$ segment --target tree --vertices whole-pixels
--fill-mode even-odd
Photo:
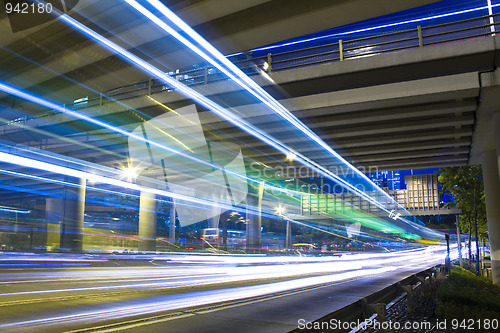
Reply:
[[[484,234],[487,232],[486,211],[483,179],[481,166],[462,166],[464,167],[446,168],[439,169],[440,174],[438,180],[442,185],[444,192],[449,194],[454,197],[454,202],[446,205],[453,206],[462,210],[460,217],[460,226],[462,230],[468,233],[469,237],[469,264],[470,266],[471,251],[470,247],[471,241],[471,233],[475,232],[476,242],[479,242],[478,233]]]

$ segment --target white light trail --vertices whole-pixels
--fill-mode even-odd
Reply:
[[[495,29],[495,23],[493,15],[493,10],[491,0],[487,0],[488,10],[488,15],[490,15],[489,20],[489,21],[491,25],[490,29],[494,37]]]
[[[383,195],[403,210],[406,210],[384,191],[378,188],[369,178],[354,167],[297,118],[293,114],[255,82],[251,79],[187,24],[161,2],[157,0],[147,0],[150,3],[178,27],[205,49],[213,58],[208,55],[176,32],[164,22],[140,5],[134,0],[124,0],[129,4],[146,16],[156,24],[167,32],[171,34],[181,42],[203,58],[219,69],[235,82],[254,96],[276,113],[315,142],[327,152],[350,168],[356,174],[370,184]],[[290,149],[287,153],[281,150],[286,155],[300,155],[300,159],[301,163],[307,166],[314,165],[315,169],[326,176],[341,183],[352,191],[370,201],[374,200],[349,183],[344,181],[328,170],[308,159],[294,150]],[[385,209],[378,202],[380,208]],[[227,70],[220,65],[227,67]]]
[[[223,167],[211,162],[201,159],[197,157],[175,149],[157,142],[135,134],[132,132],[118,127],[71,109],[71,108],[57,104],[49,100],[28,93],[5,83],[0,82],[0,90],[12,95],[16,96],[34,103],[60,112],[102,127],[131,138],[147,143],[194,161],[217,169],[222,170],[235,176],[255,183],[260,183],[261,180],[252,178]],[[296,196],[296,192],[292,191],[266,183],[263,185],[270,189]],[[94,179],[91,174],[87,179],[94,181]]]
[[[426,17],[408,20],[391,23],[353,30],[349,30],[349,31],[308,38],[296,41],[288,42],[276,45],[262,47],[249,50],[248,52],[253,52],[269,50],[287,46],[295,45],[305,43],[312,41],[345,35],[353,34],[361,32],[365,32],[412,23],[423,22],[431,20],[469,13],[486,9],[488,6],[479,7],[463,10],[447,13],[429,16]],[[227,56],[228,58],[234,56],[243,54],[245,52],[238,52]],[[493,8],[500,6],[500,4],[495,4],[490,7]]]

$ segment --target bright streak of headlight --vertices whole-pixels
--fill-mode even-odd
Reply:
[[[0,90],[12,95],[16,96],[34,103],[63,113],[99,126],[123,135],[155,146],[159,148],[194,161],[201,164],[220,169],[221,167],[212,163],[175,149],[157,142],[135,134],[132,132],[110,124],[106,122],[99,120],[82,113],[73,110],[68,107],[57,104],[49,100],[28,93],[8,84],[0,82]],[[236,176],[255,181],[243,175],[233,172]],[[226,172],[230,172],[230,170],[225,170]]]
[[[50,101],[26,92],[5,83],[0,82],[0,90],[12,95],[16,96],[34,103],[60,112],[110,130],[123,135],[155,146],[159,148],[202,164],[218,169],[224,169],[224,171],[242,179],[256,183],[260,183],[261,180],[252,178],[210,162],[196,157],[157,142],[135,134],[129,131],[112,125],[71,109],[65,106],[62,106]],[[264,186],[273,190],[293,195],[297,194],[292,191],[266,183],[265,182]],[[88,174],[86,178],[96,182],[99,176]]]
[[[4,294],[0,296],[26,295],[39,293],[64,292],[75,292],[123,288],[159,288],[239,281],[247,279],[297,275],[305,271],[327,273],[320,276],[297,278],[285,281],[238,287],[221,287],[217,289],[166,295],[148,299],[124,301],[94,308],[78,309],[73,313],[37,319],[0,324],[0,330],[55,328],[59,325],[66,325],[69,321],[73,325],[116,319],[122,320],[127,317],[148,315],[161,312],[268,295],[284,292],[296,293],[299,288],[318,288],[345,281],[379,275],[384,275],[402,268],[412,270],[429,268],[443,261],[446,250],[445,245],[383,254],[370,253],[347,255],[340,257],[290,257],[232,256],[179,256],[179,260],[190,258],[210,263],[214,261],[226,262],[234,264],[254,262],[263,264],[257,267],[249,266],[189,266],[177,269],[156,267],[137,270],[121,270],[112,272],[90,271],[83,278],[80,272],[62,272],[66,279],[71,279],[76,283],[93,279],[106,279],[97,282],[119,283],[118,285],[34,291]],[[37,279],[51,277],[44,272],[35,274]],[[131,281],[126,279],[120,284],[122,278],[132,278],[136,280]],[[282,261],[286,262],[303,261],[284,265]],[[139,283],[142,277],[147,277],[146,281]],[[270,261],[277,264],[269,265]],[[166,256],[171,259],[176,256]],[[59,279],[61,273],[56,273]],[[151,281],[158,278],[158,282]]]
[[[138,315],[143,315],[166,311],[198,306],[266,295],[307,287],[318,285],[327,284],[385,273],[396,270],[398,267],[390,266],[381,268],[358,270],[335,274],[304,278],[288,281],[263,284],[251,286],[221,289],[210,291],[193,292],[188,294],[170,295],[158,297],[153,301],[149,301],[145,300],[140,302],[132,301],[125,305],[110,306],[96,311],[85,311],[73,314],[54,317],[4,324],[0,325],[1,329],[10,329],[18,327],[35,325],[38,327],[61,324],[70,321],[74,324],[90,321],[94,322],[111,319],[121,318]]]
[[[90,178],[97,182],[138,191],[150,193],[165,197],[171,197],[207,206],[217,205],[223,208],[230,209],[234,209],[234,207],[210,201],[208,201],[163,190],[140,186],[133,183],[102,176],[57,165],[10,154],[2,152],[0,152],[0,161],[21,166],[44,171],[48,170],[54,173],[65,175],[81,179],[86,179]]]
[[[306,287],[319,286],[354,279],[383,274],[397,270],[402,267],[427,268],[443,260],[442,256],[436,254],[443,254],[444,246],[437,246],[432,248],[411,250],[385,254],[363,254],[350,256],[350,259],[341,258],[346,261],[350,261],[356,265],[360,263],[358,259],[365,258],[361,262],[368,264],[372,263],[378,257],[385,266],[378,268],[366,268],[319,276],[302,278],[287,281],[232,288],[227,288],[182,294],[170,295],[158,297],[153,300],[130,301],[116,305],[112,305],[93,311],[84,311],[68,315],[11,323],[0,325],[0,328],[9,329],[34,326],[38,327],[62,324],[69,321],[73,324],[88,322],[94,322],[139,315],[146,315],[166,311],[211,304],[284,292]],[[241,260],[245,261],[249,258],[235,257],[228,257],[224,260],[236,261]],[[266,262],[271,258],[255,257],[250,260]],[[328,260],[325,258],[311,258],[299,260]],[[263,271],[272,270],[273,266],[263,268]],[[330,270],[334,262],[326,263]],[[241,271],[248,278],[250,274],[245,274],[246,267]],[[209,261],[215,259],[204,256],[205,260]],[[298,265],[290,265],[291,268],[302,266]],[[300,258],[287,258],[284,260],[291,260]],[[278,271],[287,271],[281,267]],[[217,260],[223,259],[219,256]],[[334,260],[342,260],[338,258]],[[322,267],[323,264],[317,266]]]

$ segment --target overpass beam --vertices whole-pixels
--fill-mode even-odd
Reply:
[[[500,285],[500,204],[499,206],[500,198],[500,133],[494,130],[496,150],[484,151],[481,156],[482,163],[484,184],[487,218],[488,229],[491,253],[491,262],[493,283]],[[500,113],[496,113],[493,117],[493,129],[500,129]]]
[[[155,194],[144,191],[140,193],[139,228],[139,239],[138,250],[139,252],[148,251],[156,251],[156,198]]]

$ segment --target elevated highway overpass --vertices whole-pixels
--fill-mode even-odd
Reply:
[[[444,260],[445,246],[432,248],[372,254],[368,253],[337,256],[307,257],[285,256],[277,257],[242,255],[190,255],[176,254],[147,256],[136,260],[133,255],[61,255],[55,257],[8,255],[3,262],[0,277],[1,286],[10,286],[0,288],[0,299],[3,309],[0,319],[0,328],[5,331],[27,332],[108,331],[142,332],[147,331],[189,332],[197,331],[218,332],[229,329],[244,332],[288,332],[297,328],[299,317],[310,322],[364,298],[371,300],[370,295],[398,282],[413,284],[408,277],[439,264]],[[44,267],[37,262],[52,258],[54,267]],[[15,269],[17,263],[26,265],[23,270]]]

